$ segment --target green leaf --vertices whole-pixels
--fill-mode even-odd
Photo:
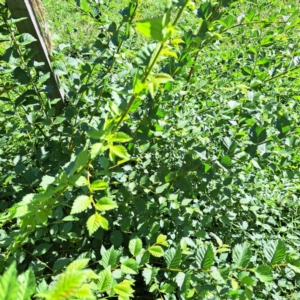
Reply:
[[[105,211],[114,209],[118,207],[118,206],[115,201],[112,200],[108,197],[104,197],[100,199],[96,202],[95,208],[100,211]]]
[[[87,166],[89,161],[89,155],[87,150],[82,150],[77,156],[75,161],[75,165],[73,169],[72,168],[72,173],[74,173],[80,169]]]
[[[165,183],[167,184],[164,184],[160,186],[157,187],[155,192],[158,194],[162,193],[163,191],[169,187],[170,183]]]
[[[142,274],[144,278],[144,282],[145,280],[146,285],[150,285],[155,277],[157,276],[159,269],[157,268],[145,268],[142,273]]]
[[[113,268],[116,266],[118,260],[119,254],[119,252],[115,250],[114,251],[113,245],[111,248],[107,250],[103,253],[100,254],[102,254],[102,258],[100,262],[103,267],[106,268],[110,266]]]
[[[274,241],[268,241],[266,244],[265,242],[264,251],[265,256],[269,263],[273,264],[272,265],[281,263],[284,261],[286,253],[286,247],[284,243],[280,240]]]
[[[96,158],[98,154],[99,155],[101,152],[102,154],[102,150],[103,144],[101,143],[96,143],[94,144],[93,144],[90,151],[90,155],[92,160]]]
[[[174,80],[169,74],[163,73],[158,73],[160,74],[156,74],[152,80],[153,80],[158,84],[162,84],[166,83],[170,81],[174,81]]]
[[[123,159],[129,160],[130,158],[130,156],[127,151],[126,148],[120,145],[112,145],[108,148],[110,149],[110,153],[111,155],[119,157]]]
[[[156,244],[159,244],[167,247],[168,246],[167,237],[166,235],[160,234],[157,238],[156,240]]]
[[[196,253],[196,261],[199,266],[202,270],[206,270],[210,269],[214,261],[214,252],[211,244],[209,244],[205,247],[204,245],[200,246]]]
[[[141,266],[142,266],[148,263],[150,258],[150,253],[148,251],[144,251],[146,252],[143,252],[136,256],[136,259],[140,267]]]
[[[75,297],[77,297],[77,299],[83,299],[94,300],[96,299],[93,294],[90,284],[86,283],[87,284],[83,284],[81,288],[75,293]]]
[[[250,261],[252,255],[251,252],[250,247],[248,243],[243,243],[245,244],[238,244],[234,247],[232,255],[233,261],[239,268],[246,268],[248,265]]]
[[[179,266],[181,262],[182,255],[182,251],[179,245],[175,248],[177,249],[171,248],[165,253],[165,258],[168,268],[173,269],[177,269]]]
[[[102,190],[106,190],[108,187],[108,183],[104,181],[100,180],[97,180],[93,182],[90,186],[90,190],[93,191]]]
[[[165,256],[164,255],[164,250],[159,246],[150,246],[152,247],[148,248],[148,250],[152,256],[159,257]]]
[[[27,45],[33,42],[37,41],[33,36],[28,33],[22,33],[24,34],[20,34],[18,37],[18,40],[21,45]]]
[[[72,206],[72,208],[70,214],[73,214],[80,213],[88,208],[89,206],[92,202],[92,198],[88,196],[84,195],[81,195],[76,198]]]
[[[86,273],[82,271],[73,271],[71,272],[66,272],[61,275],[51,290],[47,293],[48,297],[47,296],[48,299],[63,300],[67,300],[72,298],[81,287],[86,277]]]
[[[109,265],[107,268],[99,273],[99,282],[98,284],[99,292],[103,292],[107,291],[110,287],[112,283],[113,278],[111,272],[111,268]]]
[[[232,162],[230,157],[226,155],[221,158],[221,163],[224,167],[228,167],[232,166]]]
[[[32,294],[35,292],[36,286],[34,273],[31,268],[24,273],[18,276],[18,281],[19,285],[18,294],[17,300],[24,300],[31,299]],[[0,299],[3,299],[1,296],[0,297]],[[1,295],[1,291],[0,293]]]
[[[131,286],[133,283],[127,280],[124,280],[117,285],[113,287],[113,288],[116,293],[117,294],[121,296],[132,297],[133,297],[133,293],[134,291],[131,287]]]
[[[122,132],[116,132],[116,133],[109,135],[106,139],[107,141],[112,143],[115,142],[123,143],[131,141],[133,139],[130,136]]]
[[[130,240],[129,245],[129,249],[130,253],[134,256],[137,256],[140,252],[142,248],[142,243],[141,239],[137,238]]]
[[[18,288],[17,277],[16,264],[14,263],[13,262],[10,266],[4,273],[0,278],[0,299],[7,300],[16,300],[17,298]]]
[[[93,214],[95,215],[90,216],[90,217],[87,222],[87,226],[89,233],[90,236],[101,227],[102,228],[106,230],[108,230],[108,223],[107,219],[106,219],[102,216],[97,213]]]
[[[78,259],[74,261],[69,264],[66,270],[69,271],[76,271],[84,269],[88,264],[90,260],[91,259]]]
[[[137,31],[146,36],[160,42],[163,41],[163,18],[161,17],[162,18],[150,19],[139,22],[136,23],[136,27]]]
[[[138,266],[137,262],[133,259],[128,259],[122,263],[121,266],[121,270],[126,274],[138,274]]]
[[[254,269],[254,271],[257,277],[260,281],[264,283],[269,282],[273,280],[273,276],[272,269],[270,266],[266,265],[261,265]]]

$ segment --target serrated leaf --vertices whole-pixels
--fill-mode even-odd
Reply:
[[[133,139],[130,136],[122,132],[117,132],[113,134],[111,134],[105,139],[109,142],[116,142],[123,143],[131,141]]]
[[[47,296],[48,299],[65,300],[72,298],[81,287],[85,279],[86,275],[83,271],[73,271],[69,272],[66,272],[61,275],[51,290],[47,293],[48,297]]]
[[[89,158],[89,154],[87,150],[82,150],[77,156],[75,161],[75,165],[73,170],[71,171],[75,172],[84,167],[88,165]]]
[[[199,248],[196,253],[196,261],[199,266],[202,270],[206,270],[210,269],[214,261],[214,252],[211,244],[209,244],[205,247],[204,245],[199,247]]]
[[[112,283],[113,278],[111,272],[111,268],[109,265],[107,268],[99,273],[99,282],[98,284],[99,292],[103,292],[107,291],[110,287]]]
[[[273,276],[272,269],[270,266],[266,265],[262,265],[254,269],[255,274],[260,281],[264,283],[269,282],[273,280]]]
[[[137,256],[140,252],[142,248],[142,243],[141,239],[137,238],[135,239],[130,240],[129,245],[129,249],[130,253],[134,256]]]
[[[17,300],[20,300],[25,299],[23,300],[31,299],[32,294],[35,292],[36,286],[34,273],[31,268],[24,273],[18,276],[18,282],[19,284]]]
[[[286,247],[284,243],[280,240],[274,241],[268,241],[266,244],[265,242],[264,251],[265,256],[269,263],[273,264],[277,264],[281,263],[285,259],[286,251]]]
[[[122,158],[122,159],[126,159],[129,160],[130,158],[130,156],[127,151],[125,147],[120,145],[112,145],[109,147],[110,151],[110,155],[116,156]]]
[[[157,268],[145,268],[142,273],[142,274],[144,278],[144,282],[145,280],[146,285],[150,285],[158,273],[159,269]]]
[[[230,157],[226,155],[221,158],[221,163],[224,167],[228,167],[232,166],[232,162]]]
[[[117,294],[121,296],[133,297],[133,292],[135,291],[131,288],[132,282],[128,281],[129,280],[125,280],[121,282],[120,283],[113,287],[113,289],[116,293]]]
[[[245,244],[238,244],[234,247],[232,255],[233,261],[237,266],[238,267],[242,268],[246,268],[250,262],[251,256],[252,255],[251,252],[250,247],[248,243],[243,243]]]
[[[159,244],[164,246],[168,246],[168,242],[166,241],[167,237],[166,235],[160,234],[157,238],[156,240],[156,244]]]
[[[150,253],[147,251],[141,253],[136,257],[137,263],[138,261],[139,266],[142,266],[148,263],[150,258]]]
[[[105,211],[114,209],[118,207],[118,206],[115,201],[114,201],[108,197],[104,197],[100,199],[96,202],[95,208],[100,211]]]
[[[162,257],[164,254],[164,250],[159,246],[150,246],[152,247],[148,248],[148,250],[152,256],[158,257]]]
[[[81,270],[85,268],[88,264],[90,259],[78,259],[74,261],[69,264],[66,270],[69,271]]]
[[[0,299],[9,300],[13,300],[17,299],[18,288],[17,277],[16,264],[12,263],[10,266],[4,273],[0,278]]]
[[[100,190],[104,190],[108,188],[108,183],[104,181],[100,180],[95,180],[90,186],[90,190],[93,191]]]
[[[107,250],[102,254],[102,258],[100,262],[103,267],[106,268],[110,266],[113,268],[116,266],[120,253],[114,249],[113,245],[111,248]]]
[[[122,263],[121,266],[121,270],[126,274],[138,274],[138,266],[137,262],[133,259],[128,259]]]
[[[165,258],[168,268],[173,269],[177,269],[179,266],[181,262],[182,255],[182,251],[179,245],[175,248],[177,249],[171,248],[165,253]]]
[[[87,284],[83,284],[81,288],[75,293],[75,297],[79,298],[80,299],[86,299],[91,300],[96,299],[93,294],[91,288],[91,286],[90,285],[86,283]]]
[[[90,217],[87,222],[87,226],[89,233],[90,236],[101,227],[102,228],[106,230],[108,230],[108,223],[107,219],[106,219],[102,216],[97,213],[93,214],[95,215],[90,216]]]
[[[72,206],[72,208],[70,214],[73,214],[80,213],[88,208],[92,201],[92,198],[88,196],[84,195],[81,195],[76,198]]]

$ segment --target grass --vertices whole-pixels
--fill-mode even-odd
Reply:
[[[54,44],[56,45],[64,43],[65,44],[69,43],[73,48],[79,50],[95,40],[99,33],[99,27],[100,23],[96,23],[92,21],[92,18],[82,13],[82,11],[72,2],[65,0],[60,1],[52,0],[42,0],[46,13],[46,17],[48,21]],[[116,0],[114,1],[104,1],[104,5],[98,5],[101,13],[101,18],[117,22],[121,19],[121,15],[117,13],[127,6],[130,0]],[[140,20],[144,19],[157,17],[161,15],[168,0],[156,1],[144,2],[140,4],[136,16],[136,20]]]

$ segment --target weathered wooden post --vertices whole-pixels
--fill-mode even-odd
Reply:
[[[45,73],[50,73],[50,76],[46,82],[47,85],[52,87],[52,91],[48,93],[48,97],[52,99],[60,98],[60,100],[55,106],[57,115],[61,111],[64,105],[64,95],[63,90],[59,88],[59,81],[57,77],[54,73],[50,62],[48,50],[45,42],[43,38],[41,29],[38,22],[30,0],[7,0],[6,2],[11,14],[14,19],[27,18],[21,21],[16,23],[19,33],[28,33],[32,35],[36,40],[36,41],[30,44],[30,48],[37,50],[37,52],[34,57],[36,61],[45,63],[38,68]]]

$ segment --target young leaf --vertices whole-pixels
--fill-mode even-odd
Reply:
[[[134,256],[137,256],[140,252],[142,248],[142,243],[141,239],[137,238],[135,239],[130,240],[129,245],[129,249],[130,253]]]
[[[104,181],[100,180],[97,180],[93,182],[90,186],[91,191],[99,190],[103,190],[107,189],[108,185],[108,183]]]
[[[83,284],[80,289],[76,292],[74,296],[78,298],[79,299],[84,299],[95,300],[95,298],[91,290],[91,288],[90,284],[86,283],[87,284]]]
[[[133,139],[130,136],[122,132],[117,132],[113,134],[110,134],[106,139],[107,141],[111,143],[116,142],[123,143],[131,141]]]
[[[121,270],[126,274],[138,274],[138,266],[137,262],[133,259],[127,259],[127,260],[123,262],[121,266]]]
[[[167,251],[166,250],[165,258],[168,268],[173,269],[177,269],[179,266],[181,262],[182,255],[182,251],[179,245],[175,248],[177,249],[171,248]]]
[[[238,244],[234,247],[232,255],[233,261],[239,268],[246,268],[248,265],[250,261],[251,257],[251,252],[250,247],[248,243],[243,243],[245,244]]]
[[[47,293],[48,299],[64,300],[71,299],[80,288],[82,285],[86,277],[86,273],[82,271],[72,271],[70,272],[66,272],[61,275],[51,290]]]
[[[129,160],[130,158],[130,156],[127,151],[126,148],[120,145],[112,145],[109,147],[111,155],[119,157],[123,159],[125,159]]]
[[[81,195],[76,198],[72,206],[72,208],[70,214],[74,214],[79,213],[87,209],[91,203],[92,201],[91,197],[85,195]]]
[[[284,243],[280,240],[275,241],[273,240],[274,241],[269,241],[265,244],[264,251],[265,256],[269,263],[273,264],[277,264],[282,262],[285,258],[286,252],[286,247]]]
[[[158,73],[160,74],[156,74],[153,79],[157,84],[162,84],[166,83],[170,81],[174,81],[174,80],[169,74],[163,73]]]
[[[26,300],[27,299],[31,299],[31,295],[35,292],[36,286],[34,273],[31,268],[26,271],[26,272],[19,275],[18,278],[19,287],[18,292],[18,296],[16,299],[20,300],[22,299]],[[0,299],[2,299],[1,297],[0,295]],[[0,285],[1,287],[1,283]]]
[[[97,213],[93,214],[95,215],[90,216],[90,217],[87,222],[87,226],[89,233],[90,236],[100,227],[106,230],[108,230],[108,223],[107,219],[106,219],[102,216]]]
[[[157,237],[156,242],[156,244],[159,244],[167,247],[168,246],[168,242],[166,241],[167,237],[166,235],[161,234]]]
[[[164,250],[159,246],[150,246],[152,247],[148,248],[148,250],[152,256],[159,257],[165,256],[164,255]]]
[[[88,264],[90,259],[79,259],[75,260],[69,264],[66,270],[68,271],[72,271],[81,270],[85,268]]]
[[[100,211],[105,211],[114,209],[118,207],[118,205],[112,200],[108,197],[104,197],[100,199],[96,202],[95,208]]]
[[[99,273],[99,282],[98,284],[99,292],[104,292],[108,290],[111,285],[113,278],[111,272],[111,268],[109,265],[107,268]]]
[[[121,296],[129,297],[133,297],[133,293],[134,291],[131,287],[131,286],[133,283],[128,280],[124,280],[117,285],[113,287],[113,288],[116,293],[117,294]]]
[[[273,276],[272,269],[270,266],[266,265],[261,265],[254,269],[254,271],[259,280],[264,283],[269,282],[273,280]]]
[[[196,261],[199,266],[202,270],[206,270],[210,269],[214,261],[214,252],[211,244],[209,244],[206,246],[208,247],[202,246],[197,250],[196,257]]]

